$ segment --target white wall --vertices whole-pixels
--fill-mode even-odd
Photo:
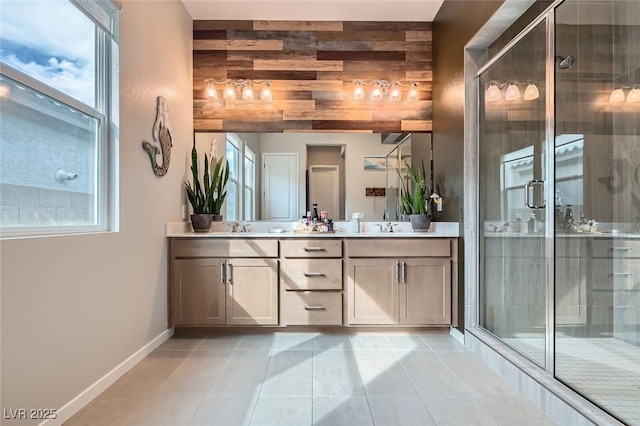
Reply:
[[[167,274],[165,222],[180,220],[181,182],[185,172],[185,157],[192,144],[192,21],[179,1],[125,1],[121,14],[120,61],[120,232],[86,235],[6,240],[0,242],[1,258],[1,340],[2,408],[60,408],[124,360],[163,332],[167,326]],[[173,131],[172,163],[167,175],[160,179],[152,173],[148,156],[141,148],[142,139],[150,140],[155,114],[156,98],[159,94],[167,98]],[[38,422],[19,420],[5,424],[30,425]]]
[[[262,153],[269,152],[297,152],[299,156],[299,180],[302,184],[300,194],[300,216],[306,212],[304,187],[305,177],[305,166],[307,164],[306,145],[345,145],[345,201],[346,219],[350,219],[353,212],[365,212],[365,220],[382,220],[385,206],[384,197],[365,197],[365,187],[385,187],[385,171],[364,171],[363,166],[363,156],[368,155],[386,155],[394,146],[381,144],[381,138],[379,134],[332,133],[301,134],[287,133],[262,133],[261,138],[261,145]]]

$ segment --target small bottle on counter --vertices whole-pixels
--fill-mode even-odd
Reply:
[[[360,214],[358,213],[353,213],[352,218],[352,232],[355,234],[359,234],[360,232]]]
[[[529,233],[533,233],[537,231],[536,220],[535,215],[536,214],[532,213],[530,218],[527,223],[527,232]]]
[[[319,220],[317,203],[313,203],[312,206],[312,211],[313,209],[312,216],[312,220]]]
[[[518,217],[517,215],[516,220],[513,225],[513,231],[514,233],[518,233],[522,232],[522,221],[519,215]]]

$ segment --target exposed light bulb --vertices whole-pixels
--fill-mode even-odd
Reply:
[[[625,101],[625,96],[623,91],[621,87],[617,87],[611,92],[609,100],[609,103],[621,103]]]
[[[412,82],[410,90],[408,92],[407,96],[407,100],[411,102],[417,101],[419,97],[419,95],[416,82]]]
[[[499,88],[495,83],[491,83],[486,92],[485,99],[488,101],[495,101],[500,99],[501,97],[501,93]]]
[[[365,92],[360,81],[356,81],[355,84],[353,95],[353,99],[356,100],[363,100],[365,97]]]
[[[527,100],[534,100],[539,98],[539,91],[537,87],[534,83],[530,82],[525,90],[524,95],[524,99]]]
[[[11,91],[10,87],[6,84],[2,83],[0,83],[0,98],[7,99],[9,99],[11,96]]]
[[[516,84],[514,83],[509,83],[509,85],[507,89],[505,94],[505,98],[507,101],[511,101],[516,100],[520,98],[520,91]]]
[[[378,101],[382,100],[383,96],[383,93],[381,85],[377,83],[371,93],[371,100],[374,101]]]
[[[249,81],[244,83],[243,87],[242,96],[243,100],[253,100],[254,98],[254,93],[251,80]]]
[[[392,101],[397,101],[401,100],[401,93],[399,85],[396,81],[393,85],[389,95],[389,100]]]
[[[207,82],[207,86],[205,90],[205,96],[209,99],[217,99],[217,92],[215,88],[214,82],[212,79],[211,79],[204,80]]]
[[[229,100],[235,100],[236,98],[235,88],[231,82],[227,82],[227,84],[224,91],[224,99]]]
[[[266,81],[263,88],[261,92],[261,100],[266,101],[271,101],[272,99],[272,92],[270,86],[270,81]]]
[[[631,90],[627,96],[626,102],[629,103],[640,103],[640,85],[634,85],[632,90]]]

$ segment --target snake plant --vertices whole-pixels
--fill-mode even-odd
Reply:
[[[184,182],[188,198],[193,208],[194,214],[210,214],[219,215],[227,193],[226,188],[229,176],[229,165],[223,156],[214,163],[211,161],[211,174],[210,176],[209,160],[206,153],[204,157],[204,171],[201,182],[199,177],[198,162],[198,154],[194,143],[191,155],[192,162],[191,167],[193,183],[188,182]]]
[[[406,214],[429,214],[429,203],[426,184],[426,175],[424,163],[423,161],[420,168],[413,167],[405,161],[407,172],[411,182],[411,191],[408,183],[407,183],[401,178],[402,185],[400,201]],[[397,171],[399,176],[401,177],[399,171]]]

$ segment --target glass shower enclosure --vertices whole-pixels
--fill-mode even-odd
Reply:
[[[640,229],[640,2],[619,0],[603,1],[568,0],[558,1],[509,42],[482,68],[476,78],[478,92],[479,308],[478,324],[507,346],[628,425],[640,423]]]

